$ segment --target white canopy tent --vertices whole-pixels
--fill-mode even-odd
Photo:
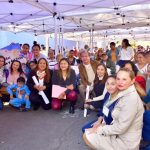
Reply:
[[[76,1],[68,0],[13,0],[0,0],[0,7],[1,5],[0,14],[0,30],[6,31],[10,31],[15,33],[24,32],[31,32],[36,34],[34,35],[45,34],[50,34],[55,32],[55,38],[56,36],[56,32],[61,33],[57,37],[60,39],[56,43],[62,44],[63,37],[75,40],[81,40],[86,37],[89,41],[90,31],[94,31],[93,36],[94,36],[93,40],[99,39],[98,40],[106,38],[113,39],[122,35],[126,35],[128,37],[136,39],[149,39],[150,25],[150,0],[74,0]]]

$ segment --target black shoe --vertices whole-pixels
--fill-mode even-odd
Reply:
[[[74,106],[70,106],[69,111],[69,113],[74,114],[75,112]]]
[[[33,110],[36,111],[38,110],[40,106],[33,106]]]
[[[3,102],[2,102],[0,98],[0,110],[3,110],[4,106]]]
[[[79,105],[79,109],[84,110],[84,105],[80,106]]]

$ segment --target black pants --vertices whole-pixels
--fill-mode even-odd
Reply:
[[[10,98],[10,95],[8,94],[2,94],[2,97],[0,98],[2,101],[3,102],[9,102]]]
[[[37,93],[32,93],[31,91],[30,97],[31,98],[29,98],[34,109],[35,107],[38,108],[41,106],[44,110],[49,110],[51,107],[51,99],[49,99],[50,103],[49,104],[45,104],[45,103],[42,97]]]

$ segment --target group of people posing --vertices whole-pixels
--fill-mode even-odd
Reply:
[[[29,111],[33,106],[33,110],[37,110],[41,107],[46,110],[52,109],[56,110],[61,109],[64,103],[65,99],[70,102],[69,112],[74,114],[74,108],[77,100],[76,83],[76,75],[74,70],[70,68],[69,62],[66,58],[62,58],[57,65],[58,65],[58,69],[53,70],[49,69],[48,59],[43,56],[45,55],[40,54],[40,46],[37,44],[32,47],[33,54],[34,52],[33,58],[34,56],[33,60],[29,61],[26,67],[24,70],[21,61],[17,60],[13,60],[10,66],[9,70],[5,69],[5,58],[4,56],[0,56],[0,73],[1,79],[0,77],[1,85],[0,92],[1,110],[3,107],[3,102],[8,101],[9,101],[10,106],[20,111]],[[52,98],[52,85],[58,85],[67,89],[63,92],[57,97],[56,98]],[[44,92],[44,95],[49,102],[47,103],[44,101],[44,97],[40,94],[42,90],[43,94]],[[37,80],[39,84],[36,84],[33,78],[34,76]],[[26,44],[22,46],[24,46],[30,48]],[[27,68],[29,70],[26,72]],[[27,56],[23,56],[24,58]]]
[[[122,49],[118,50],[115,46],[114,42],[110,42],[110,50],[106,52],[97,52],[97,57],[92,60],[88,50],[84,49],[79,52],[79,58],[75,57],[73,50],[70,51],[68,57],[64,58],[61,54],[58,54],[55,59],[53,50],[50,50],[47,58],[40,53],[40,46],[37,44],[33,45],[32,50],[32,59],[27,61],[26,67],[22,68],[22,63],[18,60],[13,60],[9,70],[5,70],[5,57],[0,55],[0,80],[1,86],[0,91],[1,103],[8,99],[11,106],[21,111],[26,111],[30,110],[32,105],[33,110],[38,110],[40,106],[46,110],[52,109],[54,110],[58,110],[62,108],[65,101],[69,101],[70,105],[69,110],[70,113],[75,113],[75,107],[77,99],[80,101],[81,108],[85,108],[89,110],[94,110],[98,111],[98,118],[82,127],[83,133],[83,138],[85,142],[90,148],[100,150],[138,150],[141,138],[143,126],[143,120],[144,108],[149,109],[150,93],[150,66],[146,54],[143,52],[139,52],[135,54],[128,40],[124,39],[122,42]],[[53,85],[58,85],[67,89],[57,97],[52,97],[52,89]],[[29,51],[29,44],[24,44],[22,49],[23,57],[27,58]],[[75,72],[72,66],[77,65],[80,73]],[[89,86],[89,99],[86,98],[87,86]],[[45,96],[50,102],[46,103],[41,92],[43,92]],[[36,84],[34,78],[36,78],[39,84]]]

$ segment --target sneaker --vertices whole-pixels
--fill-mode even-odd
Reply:
[[[36,111],[41,107],[39,106],[33,106],[33,110]]]
[[[22,109],[22,112],[26,112],[30,110],[29,108],[26,108]]]

